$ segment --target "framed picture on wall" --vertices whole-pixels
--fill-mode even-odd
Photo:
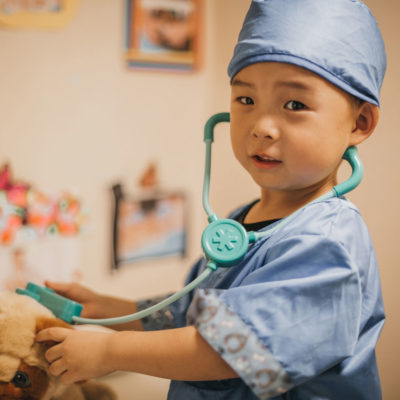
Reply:
[[[134,68],[171,70],[176,71],[191,71],[197,68],[199,61],[199,50],[201,11],[201,0],[126,0],[127,23],[126,36],[126,52],[125,56],[127,65]]]
[[[179,192],[163,193],[154,193],[147,196],[136,197],[123,194],[121,185],[114,185],[113,190],[114,199],[113,234],[113,260],[112,267],[115,271],[122,265],[132,263],[143,260],[171,256],[185,256],[186,252],[187,233],[186,214],[186,199],[184,194]]]
[[[75,14],[78,6],[79,0],[0,0],[0,26],[4,25],[10,27],[24,29],[30,28],[39,29],[56,29],[64,27],[68,24]]]

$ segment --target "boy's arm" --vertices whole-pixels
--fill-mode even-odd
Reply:
[[[105,375],[118,370],[128,371],[177,380],[217,380],[237,377],[236,373],[231,368],[200,335],[195,327],[189,326],[184,328],[147,332],[126,332],[104,333],[76,331],[60,328],[52,328],[41,331],[37,337],[37,341],[44,341],[51,340],[59,343],[46,352],[46,357],[51,364],[50,371],[53,375],[61,375],[61,381],[67,384]]]
[[[143,332],[135,332],[132,336],[130,332],[121,332],[115,335],[109,342],[110,360],[114,370],[120,370],[138,372],[144,374],[170,379],[195,381],[200,380],[217,380],[237,377],[237,375],[231,368],[200,335],[194,326],[163,331]]]

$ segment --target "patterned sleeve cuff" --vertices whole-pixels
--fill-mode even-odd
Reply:
[[[173,316],[168,307],[166,307],[146,317],[142,318],[143,329],[147,331],[156,330],[171,329],[176,327],[175,325]],[[172,293],[167,295],[153,298],[137,301],[137,307],[138,311],[141,311],[156,304],[170,296]]]
[[[188,315],[188,324],[194,324],[202,336],[221,356],[260,399],[268,399],[286,392],[293,387],[290,378],[281,365],[247,325],[221,301],[213,290],[198,290],[189,310]]]

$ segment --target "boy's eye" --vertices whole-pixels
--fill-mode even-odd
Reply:
[[[285,104],[285,108],[289,109],[294,111],[303,110],[307,108],[307,106],[300,102],[294,100],[290,100]]]
[[[244,96],[242,96],[238,98],[238,101],[242,104],[246,105],[250,105],[254,104],[254,102],[250,97]]]

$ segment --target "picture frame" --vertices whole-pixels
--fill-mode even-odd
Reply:
[[[197,69],[200,62],[200,45],[202,4],[201,0],[126,0],[126,46],[125,59],[128,67],[139,69],[166,70],[180,72],[189,72]]]
[[[185,257],[187,249],[187,202],[185,194],[181,192],[156,192],[146,195],[137,196],[127,195],[123,193],[121,185],[117,184],[112,187],[114,200],[112,254],[112,270],[118,270],[121,266],[145,260],[172,256]]]
[[[22,29],[58,29],[67,25],[75,15],[80,0],[0,0],[0,26]]]

